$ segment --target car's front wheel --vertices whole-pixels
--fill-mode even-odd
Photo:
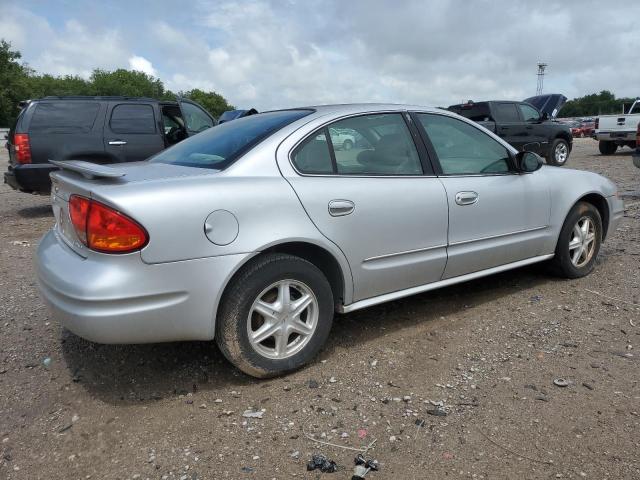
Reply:
[[[602,241],[602,234],[603,230],[601,217],[596,207],[588,202],[579,202],[572,208],[564,222],[555,251],[555,256],[551,262],[552,269],[559,275],[568,278],[579,278],[587,275],[593,270]]]
[[[334,308],[331,286],[321,271],[313,264],[301,258],[290,255],[273,253],[262,256],[241,269],[224,294],[216,323],[216,340],[220,349],[227,359],[242,371],[255,377],[266,378],[297,369],[312,359],[322,347],[328,337],[332,324]]]

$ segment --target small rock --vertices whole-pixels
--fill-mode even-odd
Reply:
[[[343,439],[347,439],[349,436],[350,435],[346,432],[344,432],[341,434],[341,438]]]
[[[207,404],[206,403],[202,403],[199,407],[199,408],[204,409],[208,408],[207,407]]]
[[[397,441],[397,440],[396,436],[393,435],[389,437],[389,441],[392,442],[392,443]]]
[[[80,419],[79,415],[75,414],[74,414],[71,419],[72,423],[76,423]]]
[[[291,388],[289,385],[285,385],[283,388],[283,390],[288,392],[289,390],[290,392]]]
[[[223,401],[224,400],[218,398],[214,400],[214,403],[222,403]]]
[[[444,409],[438,408],[434,408],[436,409],[431,409],[427,410],[427,414],[434,416],[438,416],[443,417],[447,415],[447,413]]]
[[[554,379],[553,384],[559,387],[565,387],[569,386],[571,382],[568,380],[561,378],[556,378],[558,379]]]
[[[594,390],[594,388],[591,384],[584,382],[583,381],[582,386],[588,389],[589,390]]]
[[[300,451],[296,450],[290,454],[290,457],[297,460],[300,456]]]
[[[264,410],[256,411],[251,410],[247,410],[243,412],[242,416],[246,418],[253,418],[262,419],[264,414]]]
[[[254,461],[257,460],[261,459],[260,458],[258,455],[254,455],[252,458]]]
[[[403,401],[407,403],[411,401],[411,396],[407,395],[405,395],[402,399]]]
[[[370,366],[372,367],[376,367],[378,362],[378,360],[372,360],[374,361],[370,362]]]
[[[45,357],[47,358],[44,358],[42,363],[45,368],[49,368],[50,367],[52,363],[52,359],[49,357]]]
[[[332,376],[331,378],[330,376],[329,382],[331,383],[335,383],[337,382],[336,378]]]
[[[310,379],[308,383],[308,387],[311,389],[314,389],[319,388],[319,384],[316,380]]]

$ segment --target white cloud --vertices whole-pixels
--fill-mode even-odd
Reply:
[[[129,68],[132,70],[140,71],[154,77],[158,77],[157,72],[150,61],[145,58],[141,56],[134,55],[129,58]]]

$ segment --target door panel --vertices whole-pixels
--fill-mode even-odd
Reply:
[[[120,162],[128,162],[144,160],[158,152],[164,149],[164,139],[158,129],[158,113],[152,104],[123,103],[121,104],[112,104],[107,114],[107,120],[104,127],[104,143],[105,151]]]
[[[512,174],[489,176],[445,177],[441,178],[447,192],[450,211],[448,261],[443,278],[453,277],[521,260],[542,254],[543,245],[548,236],[549,210],[549,196],[547,188],[536,173],[525,175]],[[473,203],[461,205],[455,201],[458,192],[477,192],[477,200]]]
[[[321,233],[341,248],[350,263],[354,280],[354,301],[440,280],[446,263],[447,205],[446,194],[438,178],[414,177],[373,178],[307,177],[293,175],[287,178],[295,190],[308,214]],[[348,200],[355,205],[351,213],[335,216],[329,211],[329,204],[336,199]]]
[[[526,143],[530,142],[529,132],[524,124],[516,107],[516,104],[512,102],[491,102],[492,115],[496,123],[496,134],[513,146],[520,150]]]

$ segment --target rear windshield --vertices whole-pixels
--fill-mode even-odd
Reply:
[[[165,163],[193,167],[207,168],[223,170],[254,146],[275,132],[289,124],[311,113],[313,110],[286,110],[262,113],[224,123],[209,129],[185,140],[151,158],[151,162]]]
[[[490,121],[491,117],[488,106],[487,102],[478,103],[457,105],[450,106],[448,110],[458,114],[473,121]]]
[[[93,127],[100,105],[96,102],[86,102],[69,101],[65,102],[54,102],[38,103],[29,126],[29,131],[51,133],[85,133],[90,131]]]

